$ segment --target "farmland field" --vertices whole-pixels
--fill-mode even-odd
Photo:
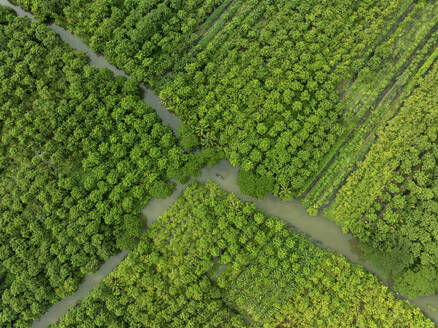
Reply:
[[[310,187],[300,197],[305,205],[312,213],[329,203],[334,193],[354,167],[357,161],[363,157],[375,139],[377,130],[383,127],[390,118],[397,114],[405,98],[410,95],[413,89],[436,59],[438,55],[437,47],[438,41],[438,18],[436,14],[438,7],[436,1],[427,5],[427,10],[418,6],[412,8],[394,29],[393,33],[387,36],[385,41],[381,43],[370,60],[381,63],[372,70],[365,70],[364,74],[353,81],[343,88],[343,99],[350,114],[353,118],[347,137],[339,147],[333,150],[331,160]]]
[[[33,13],[40,22],[33,23],[0,6],[0,311],[0,325],[26,327],[53,303],[74,291],[85,274],[96,270],[105,259],[122,249],[135,249],[119,270],[98,287],[83,304],[64,317],[61,325],[74,327],[81,320],[91,320],[93,310],[102,326],[127,327],[142,320],[164,325],[201,327],[211,325],[282,327],[306,326],[373,326],[414,327],[410,310],[423,323],[421,314],[401,301],[371,276],[339,256],[316,248],[303,236],[272,226],[256,221],[253,214],[244,214],[252,236],[241,237],[235,226],[226,231],[207,220],[215,212],[233,216],[235,210],[228,204],[191,204],[203,213],[194,226],[180,217],[186,210],[178,204],[190,201],[190,193],[227,195],[213,186],[192,185],[169,213],[179,220],[174,232],[181,232],[182,250],[200,255],[190,263],[180,263],[168,241],[157,241],[160,232],[170,233],[162,222],[173,222],[168,213],[149,230],[138,220],[139,211],[153,198],[165,199],[206,165],[225,159],[240,171],[235,182],[243,194],[262,199],[268,194],[284,201],[299,200],[311,215],[323,215],[358,240],[363,257],[373,264],[396,292],[411,298],[438,293],[438,1],[388,0],[205,0],[13,0],[15,4]],[[120,316],[134,290],[126,291],[128,270],[143,270],[156,285],[163,281],[163,291],[137,285],[152,302],[165,298],[169,310],[151,307],[142,319]],[[74,51],[44,24],[58,24],[83,40],[98,55],[131,77],[114,77],[110,70],[90,67],[84,54]],[[138,83],[144,83],[183,124],[164,126],[155,110],[143,102]],[[278,273],[294,267],[276,252],[289,237],[312,250],[289,250],[310,264],[291,275]],[[209,237],[221,233],[240,240],[211,254],[197,253],[197,238],[211,246],[217,241],[196,237],[197,223]],[[248,255],[247,243],[260,232],[269,234],[269,242],[259,244],[256,254]],[[344,279],[345,299],[338,302],[339,286],[330,289],[336,279]],[[357,285],[338,276],[341,267],[352,277],[359,275]],[[317,285],[316,269],[333,282]],[[179,264],[196,266],[193,272],[176,272]],[[199,284],[188,289],[185,273]],[[122,285],[106,285],[115,276]],[[145,312],[144,303],[130,313]],[[138,259],[147,258],[144,270]],[[370,297],[380,299],[368,307]],[[95,300],[109,296],[109,303]],[[265,272],[269,279],[257,281]]]
[[[81,37],[96,51],[140,81],[145,82],[156,89],[167,108],[175,112],[185,123],[181,135],[192,141],[191,145],[221,149],[232,164],[241,168],[242,174],[239,184],[244,192],[261,198],[268,192],[285,199],[300,198],[313,214],[328,203],[334,192],[372,143],[379,124],[390,118],[403,98],[402,89],[412,88],[414,76],[436,48],[437,34],[437,2],[433,1],[415,3],[408,0],[378,1],[290,1],[250,0],[189,2],[153,1],[78,1],[73,4],[55,0],[48,5],[41,1],[16,0],[16,2],[43,19],[53,19]]]
[[[29,19],[17,18],[13,12],[0,6],[0,174],[0,281],[1,309],[0,326],[24,326],[40,316],[48,306],[74,291],[85,274],[97,270],[102,262],[115,252],[134,246],[142,228],[138,216],[140,211],[151,198],[164,198],[173,192],[174,186],[169,180],[175,178],[181,182],[187,180],[187,174],[196,174],[206,156],[185,153],[169,127],[162,125],[155,111],[142,101],[137,83],[122,77],[115,78],[110,70],[88,67],[86,57],[74,51],[61,41],[53,31],[41,23],[31,23]]]
[[[327,214],[347,230],[351,231],[367,245],[371,254],[388,273],[392,273],[397,288],[408,295],[423,295],[434,294],[438,289],[437,279],[438,259],[438,149],[437,145],[438,131],[438,61],[430,69],[414,91],[407,98],[397,115],[378,133],[377,140],[363,161],[358,163],[358,167],[347,180],[346,184],[341,188]]]
[[[206,185],[195,183],[187,188],[173,206],[154,223],[141,239],[136,249],[78,306],[65,315],[55,327],[59,328],[76,327],[80,324],[87,327],[293,327],[299,326],[307,327],[433,327],[432,323],[420,312],[404,301],[396,299],[375,277],[356,265],[351,265],[342,257],[314,246],[303,236],[288,229],[277,219],[266,215],[250,203],[244,203],[232,194],[228,194],[211,183]]]

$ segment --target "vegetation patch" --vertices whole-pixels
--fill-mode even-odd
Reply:
[[[367,253],[380,267],[384,268],[387,274],[392,274],[397,289],[410,296],[434,294],[437,290],[438,248],[437,221],[438,213],[438,149],[437,145],[438,127],[438,100],[436,96],[438,89],[438,63],[434,62],[424,79],[417,80],[418,86],[406,100],[397,116],[390,120],[385,127],[378,132],[376,141],[363,161],[357,164],[358,168],[351,175],[338,193],[334,202],[325,213],[347,231],[351,232],[364,242]]]
[[[192,183],[170,209],[157,220],[143,236],[137,248],[129,254],[116,271],[101,282],[98,286],[80,305],[73,308],[53,327],[66,328],[82,326],[93,327],[305,327],[434,327],[433,323],[406,301],[398,299],[371,274],[366,272],[358,265],[351,264],[343,257],[315,246],[305,237],[286,228],[280,220],[266,215],[255,207],[253,203],[244,203],[234,195],[225,192],[212,183],[206,184]]]
[[[85,274],[96,271],[103,261],[120,250],[135,246],[142,229],[139,218],[140,211],[152,197],[165,198],[174,191],[170,178],[186,183],[188,176],[199,174],[199,169],[215,159],[215,153],[210,150],[201,152],[196,155],[185,152],[168,126],[163,125],[154,110],[142,101],[137,83],[122,77],[115,77],[108,69],[97,69],[87,65],[87,58],[64,44],[51,29],[40,23],[32,23],[26,18],[17,18],[12,10],[0,6],[0,261],[0,327],[26,327],[51,305],[74,291]]]

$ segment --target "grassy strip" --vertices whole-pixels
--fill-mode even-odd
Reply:
[[[361,127],[354,137],[345,147],[327,171],[331,173],[324,175],[306,196],[303,200],[303,204],[307,207],[312,207],[308,209],[309,213],[316,214],[321,206],[328,205],[334,193],[339,187],[348,175],[354,169],[355,165],[368,151],[372,144],[372,142],[375,138],[375,132],[379,127],[384,126],[387,121],[395,115],[404,100],[411,93],[419,78],[421,78],[437,57],[438,51],[436,50],[428,59],[420,69],[417,74],[406,83],[401,83],[393,88],[390,93],[385,98],[382,104],[378,106],[369,121]]]
[[[416,8],[412,0],[406,0],[406,1],[397,14],[391,21],[389,21],[384,30],[372,45],[372,46],[368,47],[364,54],[363,59],[366,63],[372,56],[378,46],[383,43],[387,41],[399,27],[406,19],[412,12]]]
[[[390,82],[399,71],[407,62],[425,39],[433,28],[437,21],[434,13],[438,10],[438,5],[435,5],[427,10],[417,6],[399,26],[384,48],[390,49],[393,48],[392,52],[397,54],[398,57],[395,62],[385,62],[384,68],[374,69],[373,76],[373,80],[368,82],[360,78],[355,81],[352,86],[345,95],[346,103],[346,107],[351,109],[351,114],[359,116],[368,110],[376,97],[377,92],[374,81]]]
[[[225,13],[222,18],[229,20],[229,23],[225,25],[223,29],[216,34],[211,44],[213,46],[206,48],[201,46],[199,43],[193,47],[192,51],[187,52],[181,62],[188,63],[195,63],[201,66],[221,59],[222,58],[227,56],[229,48],[228,46],[231,41],[235,39],[240,30],[237,27],[247,23],[249,13],[255,9],[254,4],[249,5],[247,0],[238,0],[231,5],[234,6],[240,6],[236,13],[232,16],[231,20],[224,17],[229,17],[230,13],[230,9]],[[158,92],[162,90],[163,86],[166,86],[173,77],[173,74],[168,74],[158,86],[157,89]]]
[[[370,59],[379,45],[387,41],[394,33],[394,32],[412,11],[415,7],[412,0],[407,0],[404,4],[399,10],[397,14],[387,23],[381,33],[376,39],[365,51],[362,57],[362,60],[365,64]],[[349,91],[351,86],[355,81],[357,75],[356,73],[356,77],[346,82],[342,87],[341,94],[345,93]]]
[[[424,77],[426,73],[431,67],[438,57],[438,48],[435,48],[434,52],[428,58],[423,65],[419,70],[415,78],[411,79],[405,88],[411,92],[420,79]]]
[[[256,7],[260,9],[260,4],[249,3],[245,0],[240,0],[241,6],[226,26],[216,34],[214,38],[210,43],[212,46],[207,48],[203,48],[198,44],[195,50],[199,51],[197,60],[200,64],[205,65],[210,62],[217,62],[227,56],[231,45],[240,33],[238,27],[244,24],[251,26],[258,22],[258,27],[261,27],[260,22],[251,21],[250,13],[253,12]],[[225,68],[222,73],[229,72]],[[201,63],[199,59],[200,57],[204,58]],[[225,14],[229,14],[229,10],[228,12]]]
[[[229,10],[217,20],[215,24],[213,25],[199,42],[198,45],[202,48],[204,48],[216,35],[220,30],[222,30],[225,25],[237,12],[239,8],[241,8],[243,1],[239,1],[234,4],[236,5],[231,6]]]

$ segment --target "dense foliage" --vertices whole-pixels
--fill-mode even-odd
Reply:
[[[160,128],[148,126],[154,142],[138,145],[139,137],[127,137],[134,149],[142,148],[154,162],[151,167],[129,165],[124,168],[148,187],[139,197],[132,196],[131,184],[120,183],[101,193],[109,197],[106,204],[123,210],[110,210],[119,213],[135,213],[138,206],[152,196],[165,197],[173,187],[165,182],[172,177],[179,177],[182,181],[199,170],[219,148],[232,164],[241,168],[238,183],[244,193],[261,198],[268,192],[287,200],[299,196],[312,215],[331,202],[334,195],[355,169],[327,213],[346,230],[359,237],[366,255],[394,278],[396,288],[409,296],[431,294],[438,290],[437,199],[436,103],[433,97],[434,73],[430,73],[412,95],[416,80],[428,70],[437,55],[438,2],[432,1],[393,0],[387,1],[323,0],[296,1],[286,0],[196,0],[186,1],[164,0],[75,0],[14,0],[44,20],[53,19],[81,37],[96,51],[137,79],[154,87],[168,107],[186,123],[177,130],[181,146],[188,152],[205,146],[200,156],[189,156],[172,140],[171,132],[152,119]],[[33,161],[25,161],[9,175],[22,177],[21,171],[44,170],[39,167],[58,163],[57,169],[80,185],[123,170],[121,163],[104,172],[90,174],[90,169],[102,161],[112,161],[107,152],[92,152],[93,143],[83,146],[69,146],[67,155],[59,151],[47,152],[39,140]],[[117,222],[117,246],[133,240]],[[115,128],[124,133],[125,116],[112,113]],[[22,128],[19,124],[12,136],[31,149],[34,145],[20,135]],[[80,84],[86,86],[93,75],[90,70],[83,75]],[[110,139],[110,155],[119,160],[116,147]],[[138,176],[138,168],[154,172],[151,177]],[[45,188],[50,188],[45,174],[38,176]],[[9,179],[5,187],[15,191],[15,183]],[[5,154],[0,160],[9,163],[8,151],[0,149]],[[10,191],[7,208],[13,207]],[[133,215],[127,222],[137,225]],[[130,159],[122,163],[136,162],[130,154]],[[164,134],[169,136],[168,142],[161,139]],[[96,104],[86,102],[85,109]],[[28,190],[29,182],[21,188]],[[58,147],[52,140],[49,146]]]
[[[193,183],[166,213],[157,220],[145,234],[137,247],[110,276],[103,280],[92,293],[63,317],[55,327],[257,327],[433,327],[433,323],[406,301],[399,300],[371,274],[366,272],[359,266],[348,263],[345,258],[314,246],[307,238],[288,229],[276,218],[267,216],[255,208],[254,204],[241,202],[235,195],[226,193],[213,184]]]
[[[74,1],[54,0],[15,0],[13,2],[34,13],[43,20],[54,19],[59,24],[64,26],[85,40],[93,50],[104,55],[113,64],[129,73],[133,77],[152,85],[165,74],[183,64],[180,59],[185,53],[197,40],[210,23],[206,19],[223,0],[194,0],[190,1],[156,0],[141,1],[137,0],[99,0],[95,1],[83,0]]]
[[[339,139],[344,134],[349,118],[344,117],[344,107],[338,96],[340,82],[353,77],[364,65],[366,57],[372,50],[387,21],[409,1],[275,1],[265,0],[261,1],[237,1],[241,6],[223,29],[205,46],[198,45],[195,59],[190,63],[170,81],[160,88],[160,96],[169,108],[175,111],[200,139],[203,146],[222,148],[231,163],[245,171],[274,181],[269,191],[285,199],[295,196],[314,179]],[[258,196],[257,192],[250,195]]]
[[[253,179],[247,180],[248,173],[240,181],[258,181],[265,185],[258,190],[241,184],[242,190],[254,196],[262,197],[267,191],[286,199],[299,195],[314,179],[338,145],[338,140],[343,137],[350,118],[344,116],[344,108],[338,96],[340,82],[355,76],[361,69],[395,15],[405,10],[412,0],[370,1],[339,0],[333,1],[212,0],[208,1],[130,0],[63,1],[17,0],[15,2],[44,19],[51,18],[83,38],[93,49],[104,54],[108,60],[137,79],[156,87],[167,106],[178,114],[187,125],[186,132],[197,137],[202,146],[224,150],[226,158],[234,165],[239,165],[243,172],[250,172]]]
[[[363,162],[361,162],[337,195],[335,202],[327,213],[348,231],[356,235],[365,243],[367,252],[388,273],[392,273],[397,288],[404,293],[414,296],[432,294],[438,291],[438,146],[438,63],[435,63],[427,74],[405,102],[397,116],[388,122],[387,126],[378,133],[378,138]]]
[[[438,56],[437,46],[438,42],[438,1],[431,1],[427,3],[406,4],[406,10],[393,17],[394,23],[387,26],[388,31],[382,41],[376,48],[373,54],[367,62],[365,67],[354,80],[344,83],[342,101],[346,107],[346,115],[351,115],[353,119],[345,134],[345,138],[339,148],[331,150],[333,155],[318,177],[300,197],[301,202],[308,208],[309,213],[316,214],[321,207],[330,203],[334,194],[344,182],[346,177],[353,171],[357,162],[363,159],[376,138],[376,132],[383,127],[389,119],[396,115],[401,105],[415,87],[416,81],[423,78],[423,74],[428,70]]]
[[[115,78],[109,70],[89,67],[85,57],[64,44],[52,30],[40,23],[31,23],[29,19],[18,18],[8,9],[0,6],[0,301],[0,327],[26,327],[53,303],[75,290],[84,274],[95,271],[102,261],[122,248],[133,247],[142,228],[138,218],[140,210],[152,197],[165,198],[174,190],[174,185],[168,182],[173,177],[183,182],[212,159],[208,151],[195,155],[186,153],[179,145],[170,128],[163,125],[154,110],[142,101],[137,83],[122,77]]]

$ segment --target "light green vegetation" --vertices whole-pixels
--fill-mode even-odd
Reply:
[[[387,40],[383,42],[375,49],[373,57],[368,61],[368,65],[353,82],[344,84],[342,101],[346,104],[346,114],[351,116],[350,127],[344,138],[340,140],[339,147],[332,149],[331,161],[310,188],[302,188],[308,192],[300,197],[304,205],[309,208],[309,212],[315,214],[319,208],[329,203],[338,187],[353,170],[357,161],[367,153],[375,138],[376,131],[384,127],[387,121],[396,115],[403,101],[412,91],[417,81],[421,80],[425,71],[437,57],[436,47],[438,43],[438,16],[434,13],[438,12],[438,3],[434,2],[423,6],[418,5],[410,7],[413,8],[397,26],[393,33],[388,35]]]
[[[226,157],[234,165],[239,165],[242,170],[270,180],[265,190],[286,199],[296,196],[304,186],[318,174],[322,163],[348,129],[349,121],[343,117],[344,105],[339,100],[337,88],[338,84],[358,72],[364,65],[362,53],[373,46],[387,20],[406,6],[406,1],[365,2],[331,1],[326,3],[307,1],[248,1],[238,8],[235,14],[207,45],[202,43],[191,63],[160,88],[160,96],[169,108],[177,113],[182,119],[199,136],[202,146],[223,148]],[[261,197],[259,193],[241,185],[250,195]],[[367,17],[376,17],[372,22]]]
[[[78,306],[65,315],[55,327],[61,328],[74,327],[278,327],[434,327],[433,323],[406,301],[398,299],[370,273],[366,273],[360,266],[348,263],[345,258],[314,246],[307,238],[288,229],[276,218],[267,216],[255,208],[254,204],[241,202],[235,195],[226,193],[213,184],[192,183],[170,209],[157,220],[143,236],[138,246],[121,264],[118,269],[109,276]]]
[[[437,139],[438,133],[438,61],[430,67],[424,79],[417,80],[418,85],[404,103],[397,116],[390,120],[384,129],[379,130],[376,141],[363,161],[357,164],[358,168],[353,172],[337,195],[334,202],[326,213],[347,231],[353,232],[364,244],[369,257],[394,278],[396,287],[402,292],[412,296],[434,294],[438,289],[437,279],[438,259],[438,167],[437,163],[438,157]]]
[[[247,172],[272,182],[262,189],[286,199],[302,194],[317,176],[352,129],[351,117],[345,114],[345,106],[338,96],[338,84],[352,78],[367,65],[365,56],[372,53],[392,25],[413,3],[408,0],[378,1],[272,1],[268,0],[202,1],[124,1],[108,0],[67,2],[54,0],[49,5],[39,0],[15,0],[19,4],[43,18],[51,18],[83,38],[95,50],[104,54],[109,61],[138,79],[155,87],[166,105],[178,115],[198,138],[201,146],[223,150],[227,159]],[[260,196],[249,188],[242,187],[250,194]]]
[[[404,171],[403,181],[416,180],[414,173],[423,165],[423,154],[412,160],[412,172],[394,166],[384,166],[382,160],[394,146],[402,157],[412,150],[398,147],[395,136],[385,141],[391,123],[423,110],[432,110],[430,95],[420,91],[425,76],[430,76],[438,51],[438,1],[389,0],[365,1],[343,0],[233,0],[186,1],[172,0],[84,0],[70,1],[16,0],[16,2],[45,20],[53,20],[81,37],[95,50],[139,81],[146,82],[158,92],[165,105],[179,116],[184,123],[177,133],[186,152],[202,148],[207,159],[210,151],[222,155],[241,170],[238,183],[244,193],[261,198],[268,192],[283,199],[299,198],[312,214],[329,205],[327,214],[341,226],[362,240],[367,255],[395,277],[395,287],[411,296],[433,293],[436,289],[436,208],[420,209],[418,204],[426,200],[418,196],[411,183],[399,191],[392,185],[403,183],[393,172]],[[422,142],[425,135],[434,135],[434,127],[412,118],[408,126]],[[178,172],[185,178],[198,170],[207,160],[188,160]],[[435,191],[433,182],[436,163],[430,160],[421,187]],[[391,198],[408,198],[417,208],[408,210],[392,203]],[[397,135],[403,139],[406,127],[399,121]],[[427,151],[436,148],[437,141],[430,138]],[[164,158],[158,165],[175,160],[162,153]],[[433,203],[434,196],[428,191],[426,204]],[[375,250],[383,250],[386,255],[379,257]],[[386,174],[382,179],[380,170]]]
[[[56,23],[67,28],[85,40],[93,50],[104,55],[113,64],[129,73],[133,77],[152,86],[168,72],[184,66],[185,62],[180,59],[202,36],[212,19],[208,20],[209,15],[213,13],[213,19],[221,10],[215,11],[224,1],[218,0],[198,0],[186,1],[156,0],[140,1],[100,0],[94,1],[84,0],[74,1],[16,0],[15,2],[27,10],[31,11],[43,20],[54,19]]]

